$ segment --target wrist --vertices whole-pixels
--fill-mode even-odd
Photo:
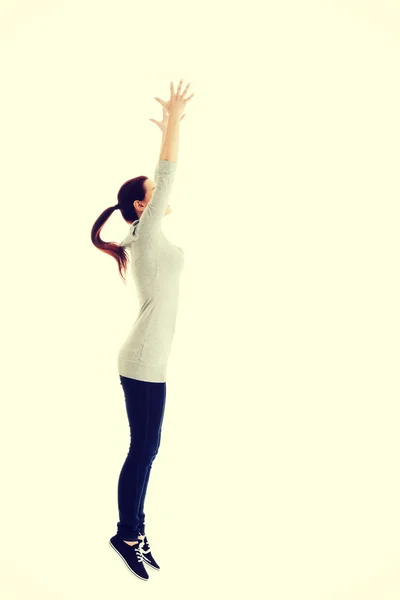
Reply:
[[[179,123],[181,119],[181,115],[175,112],[171,112],[170,114],[169,112],[168,123],[168,124],[171,122],[177,123],[177,122]]]

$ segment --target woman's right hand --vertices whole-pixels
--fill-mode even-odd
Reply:
[[[170,87],[170,93],[171,91],[170,99],[168,103],[164,101],[157,97],[154,98],[167,110],[170,115],[174,114],[181,117],[184,112],[186,107],[186,103],[196,94],[194,92],[189,98],[184,98],[191,83],[188,83],[182,95],[180,92],[182,85],[183,79],[181,79],[176,93],[174,92],[173,82],[171,82]]]

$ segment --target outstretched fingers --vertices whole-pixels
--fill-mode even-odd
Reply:
[[[187,102],[192,99],[192,98],[195,94],[194,92],[191,96],[185,99],[184,98],[184,102]]]

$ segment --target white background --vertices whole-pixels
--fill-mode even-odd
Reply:
[[[318,0],[232,3],[55,1],[7,2],[1,7],[1,158],[2,312],[1,443],[2,469],[0,570],[2,597],[8,599],[74,600],[124,598],[142,592],[150,599],[244,598],[283,600],[396,600],[400,597],[399,376],[399,269],[400,9],[397,1]],[[140,174],[153,178],[162,135],[150,118],[161,120],[163,110],[153,97],[168,99],[171,79],[177,85],[181,76],[195,93],[182,122],[177,176],[163,232],[186,252],[177,325],[168,368],[167,401],[160,450],[152,468],[145,505],[147,533],[161,572],[149,568],[150,581],[143,583],[131,574],[108,544],[118,522],[117,481],[129,447],[129,429],[117,368],[117,353],[139,309],[131,280],[124,287],[115,260],[96,249],[90,241],[91,226],[104,209],[115,204],[121,183]],[[129,228],[117,210],[100,233],[105,241],[121,241]]]

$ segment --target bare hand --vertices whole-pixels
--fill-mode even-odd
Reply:
[[[170,87],[170,99],[168,103],[164,101],[157,97],[154,98],[167,110],[169,114],[173,113],[179,116],[181,116],[185,110],[186,104],[195,94],[194,92],[189,98],[184,98],[191,83],[187,84],[183,94],[180,93],[182,85],[183,79],[181,79],[176,93],[174,92],[173,82],[171,82]]]

